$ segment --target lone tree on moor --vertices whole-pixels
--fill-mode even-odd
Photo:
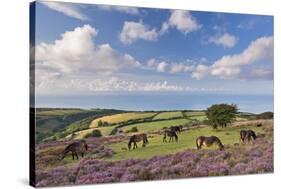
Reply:
[[[207,107],[206,115],[208,119],[209,124],[214,128],[216,128],[219,126],[221,126],[223,128],[227,126],[227,124],[231,123],[235,118],[235,116],[238,110],[237,106],[234,104],[229,105],[227,104],[217,104],[213,105],[208,108]]]

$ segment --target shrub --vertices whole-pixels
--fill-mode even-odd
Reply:
[[[210,124],[213,128],[217,128],[218,126],[225,127],[235,119],[236,115],[238,109],[236,105],[232,104],[231,105],[225,104],[217,104],[213,105],[207,109],[206,115]]]
[[[85,138],[94,137],[101,137],[102,135],[100,130],[96,129],[94,130],[90,133],[88,133],[85,137]]]
[[[134,132],[138,132],[138,131],[137,127],[132,127],[131,129],[126,131],[127,133]]]

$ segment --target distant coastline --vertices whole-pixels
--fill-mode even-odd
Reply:
[[[273,95],[229,95],[211,94],[201,95],[179,94],[137,95],[139,94],[129,95],[122,94],[116,95],[107,95],[78,96],[59,96],[37,97],[36,103],[36,107],[63,108],[67,108],[96,109],[96,108],[103,109],[115,109],[129,111],[148,111],[193,110],[204,110],[208,107],[213,104],[223,103],[232,104],[237,104],[241,112],[259,113],[267,111],[273,111]]]

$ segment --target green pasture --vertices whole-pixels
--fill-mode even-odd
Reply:
[[[239,137],[239,133],[241,129],[250,129],[254,130],[257,134],[264,133],[264,130],[255,126],[235,126],[237,127],[232,127],[221,129],[214,130],[210,127],[201,128],[185,131],[178,135],[179,139],[178,143],[163,143],[163,135],[149,135],[149,144],[144,148],[142,148],[142,142],[138,143],[139,148],[132,150],[124,150],[124,147],[127,148],[127,142],[129,141],[124,141],[119,143],[108,146],[113,149],[117,153],[110,158],[107,158],[107,160],[113,161],[117,160],[130,159],[132,158],[143,159],[151,157],[157,155],[171,154],[189,149],[196,149],[196,145],[195,141],[197,137],[202,135],[207,136],[215,135],[219,137],[224,145],[229,144],[240,143]],[[215,147],[210,148],[216,148]]]
[[[138,131],[141,132],[147,132],[158,131],[162,129],[164,127],[169,127],[175,125],[183,125],[189,122],[190,122],[190,120],[184,119],[174,119],[176,120],[171,120],[157,121],[141,123],[130,125],[123,127],[122,126],[123,131],[127,131],[133,127],[137,127]]]
[[[182,112],[180,111],[175,111],[173,112],[164,112],[160,113],[153,118],[153,120],[166,119],[178,118],[182,118],[183,116]]]
[[[205,116],[205,112],[201,111],[195,112],[196,111],[192,112],[194,111],[190,112],[184,112],[182,113],[186,115],[185,116],[189,117],[194,116]]]

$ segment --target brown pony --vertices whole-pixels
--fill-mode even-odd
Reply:
[[[205,136],[199,136],[196,140],[196,145],[198,150],[200,150],[202,147],[202,145],[208,147],[212,146],[214,144],[218,145],[219,149],[222,150],[224,149],[224,146],[218,137],[214,136],[207,137]]]
[[[178,142],[178,137],[176,133],[176,131],[171,129],[172,130],[165,130],[164,133],[163,142],[167,142],[166,138],[168,135],[169,139],[169,144],[172,140],[172,143],[174,141],[173,138],[175,138],[175,141]]]
[[[136,134],[131,136],[128,143],[128,148],[130,151],[132,143],[134,144],[133,149],[138,148],[137,143],[138,142],[143,141],[142,147],[143,147],[147,146],[145,145],[149,143],[147,137],[147,135],[143,133],[141,134]]]
[[[255,140],[257,137],[254,131],[252,130],[241,130],[240,133],[240,139],[243,144],[245,144],[245,140],[247,139],[247,143],[248,143],[252,140]]]
[[[88,150],[88,146],[85,140],[79,140],[81,141],[76,141],[70,144],[64,149],[60,155],[60,160],[63,160],[67,154],[67,153],[71,152],[72,154],[72,159],[74,160],[75,156],[78,161],[79,157],[78,154],[80,153],[83,158],[85,152]]]

